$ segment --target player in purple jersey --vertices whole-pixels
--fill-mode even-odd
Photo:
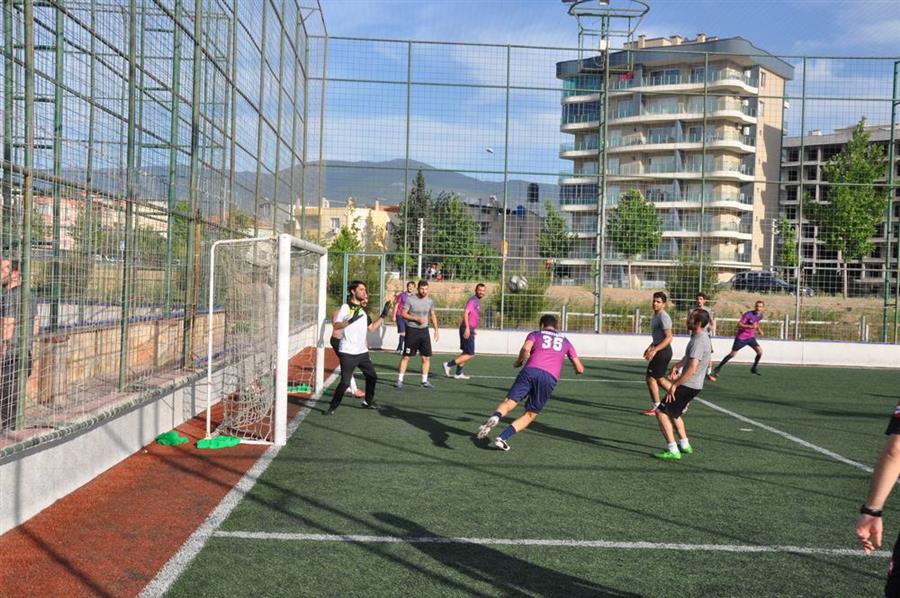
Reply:
[[[765,305],[763,301],[756,301],[754,310],[745,312],[740,319],[732,348],[730,352],[713,370],[706,378],[711,381],[716,381],[720,371],[743,347],[749,346],[755,351],[756,355],[751,371],[755,375],[762,375],[758,370],[758,363],[764,353],[755,336],[763,334],[759,324],[764,318]]]
[[[467,301],[459,328],[460,348],[462,353],[453,359],[443,364],[443,368],[446,376],[451,378],[451,368],[455,367],[454,379],[470,379],[463,372],[464,365],[475,355],[475,343],[476,329],[479,323],[481,308],[481,299],[486,295],[486,287],[482,282],[476,285],[474,295]]]
[[[402,291],[397,294],[394,299],[394,310],[392,316],[396,324],[398,332],[398,345],[395,353],[402,354],[405,347],[406,331],[406,320],[401,316],[403,308],[408,297],[416,293],[416,283],[410,280],[406,285],[406,292]]]
[[[571,342],[556,330],[557,320],[555,316],[548,314],[540,318],[540,330],[529,333],[514,364],[516,368],[524,365],[507,394],[506,399],[499,404],[494,412],[478,430],[477,438],[482,439],[486,437],[492,428],[498,424],[501,418],[513,410],[523,399],[527,399],[524,414],[512,422],[494,441],[494,446],[507,452],[510,448],[508,441],[512,436],[528,427],[536,418],[550,398],[561,372],[563,360],[567,358],[571,361],[577,374],[584,374],[584,368]]]

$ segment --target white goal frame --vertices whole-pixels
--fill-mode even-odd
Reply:
[[[326,318],[326,304],[328,264],[327,249],[288,234],[279,234],[277,238],[276,358],[275,363],[275,391],[273,415],[273,443],[281,447],[287,442],[287,407],[288,369],[290,357],[291,249],[296,248],[318,255],[318,271],[315,331],[315,374],[314,387],[311,394],[320,394],[324,386],[324,359],[325,355],[324,334]],[[210,251],[210,268],[207,321],[208,325],[207,366],[206,437],[212,437],[212,425],[211,414],[213,405],[224,397],[213,397],[214,377],[214,321],[213,314],[215,297],[216,249],[222,245],[249,244],[273,239],[269,238],[244,238],[214,241]],[[242,439],[242,443],[257,444],[272,444],[267,441]]]

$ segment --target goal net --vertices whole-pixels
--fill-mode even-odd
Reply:
[[[316,245],[285,234],[270,238],[226,240],[215,242],[211,248],[208,325],[207,416],[207,438],[220,434],[238,437],[243,442],[284,444],[286,440],[288,392],[310,395],[322,390],[324,374],[324,348],[321,337],[321,326],[325,319],[327,251]]]

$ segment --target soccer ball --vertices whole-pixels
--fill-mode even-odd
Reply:
[[[508,284],[508,288],[511,292],[516,293],[523,292],[527,290],[528,286],[528,281],[524,276],[520,275],[514,275],[509,279]]]

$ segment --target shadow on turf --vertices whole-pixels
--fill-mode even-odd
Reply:
[[[447,443],[451,434],[461,436],[471,436],[471,431],[447,425],[432,416],[421,412],[401,409],[390,405],[382,405],[379,411],[382,416],[399,419],[411,425],[428,433],[433,445],[441,448],[452,449]]]
[[[448,538],[435,535],[427,529],[407,519],[387,513],[372,513],[376,519],[397,529],[399,535],[420,540],[408,544],[443,565],[477,582],[490,585],[502,595],[510,596],[538,594],[548,596],[598,596],[616,598],[636,597],[640,595],[597,584],[592,581],[543,567],[481,544],[459,543],[450,542]]]

